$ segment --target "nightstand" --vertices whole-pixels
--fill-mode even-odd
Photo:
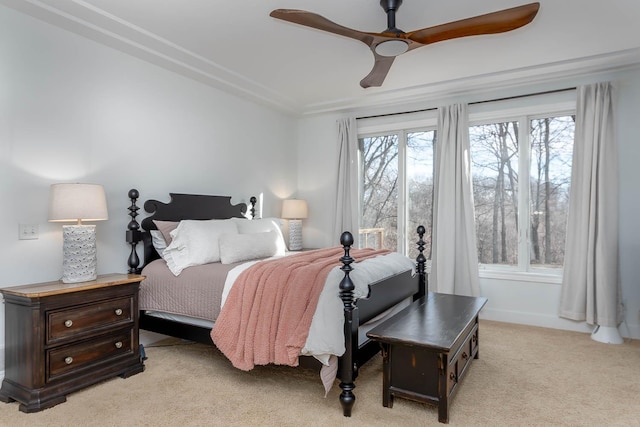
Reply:
[[[139,346],[138,293],[140,283],[145,276],[126,274],[109,274],[99,276],[95,281],[67,284],[57,281],[0,289],[4,297],[5,311],[5,375],[0,392],[0,402],[18,401],[22,412],[36,412],[66,401],[66,395],[95,383],[115,376],[128,377],[145,370]]]

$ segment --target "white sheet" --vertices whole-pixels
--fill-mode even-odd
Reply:
[[[316,357],[324,366],[329,366],[329,359],[330,355],[341,356],[345,351],[344,335],[343,331],[344,325],[343,304],[339,297],[339,284],[344,276],[338,265],[328,275],[323,290],[320,295],[317,308],[312,320],[308,337],[300,354]],[[391,276],[411,269],[415,275],[415,263],[406,256],[394,252],[384,256],[380,256],[352,264],[354,270],[349,274],[355,286],[354,295],[355,299],[367,297],[369,291],[368,284],[376,282]],[[225,303],[227,295],[240,273],[259,261],[251,261],[240,265],[231,270],[228,274],[223,291],[221,307]]]

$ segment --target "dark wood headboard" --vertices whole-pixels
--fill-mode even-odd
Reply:
[[[128,259],[129,273],[139,273],[145,265],[160,257],[153,246],[150,231],[158,229],[152,220],[172,221],[193,220],[225,219],[232,218],[247,218],[247,205],[243,203],[232,205],[230,196],[199,195],[191,194],[169,193],[170,201],[166,203],[156,200],[147,200],[144,204],[144,210],[151,214],[138,223],[136,219],[139,208],[136,204],[139,194],[138,190],[132,189],[127,193],[132,203],[128,209],[131,219],[127,227],[126,240],[131,246],[131,252]],[[141,242],[143,246],[143,262],[142,267],[136,249],[136,245]],[[255,211],[256,197],[251,197],[250,219],[255,217]]]

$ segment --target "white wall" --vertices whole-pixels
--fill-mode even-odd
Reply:
[[[534,86],[480,95],[458,95],[454,98],[434,100],[408,106],[396,107],[396,111],[409,111],[422,108],[431,108],[455,102],[471,102],[520,94],[535,93],[556,88],[570,87],[594,81],[614,80],[618,87],[618,133],[620,168],[620,264],[623,303],[625,307],[625,322],[620,328],[621,333],[626,337],[640,338],[640,229],[637,218],[640,207],[640,191],[638,169],[640,158],[640,146],[636,123],[640,114],[640,72],[638,69],[609,75],[585,76]],[[333,202],[336,192],[337,148],[336,113],[304,118],[299,122],[298,139],[300,144],[298,169],[299,181],[299,196],[309,201],[309,218],[305,221],[304,235],[305,245],[314,246],[337,244],[338,236],[331,236],[333,220]],[[496,320],[587,332],[593,329],[583,322],[575,322],[557,317],[560,294],[560,284],[485,278],[481,278],[481,295],[488,297],[488,302],[482,314],[484,318]],[[352,116],[369,116],[372,111],[351,111]],[[383,110],[388,113],[394,110]]]
[[[50,184],[58,182],[87,182],[103,184],[108,197],[109,220],[97,223],[98,249],[98,273],[126,272],[129,249],[125,242],[129,202],[126,192],[135,186],[140,192],[142,201],[153,197],[167,202],[169,191],[230,195],[234,203],[247,202],[250,196],[263,194],[263,216],[278,216],[280,211],[280,199],[292,195],[296,190],[297,172],[291,165],[297,161],[294,119],[182,77],[71,33],[62,30],[0,6],[0,260],[0,287],[54,280],[61,276],[62,248],[61,223],[47,223],[48,193]],[[38,240],[18,240],[18,223],[38,224],[40,236]],[[4,366],[4,305],[0,309],[0,372]],[[146,216],[141,208],[139,218]]]

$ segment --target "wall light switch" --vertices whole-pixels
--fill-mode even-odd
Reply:
[[[37,224],[19,224],[19,240],[30,240],[39,238],[39,232]]]

